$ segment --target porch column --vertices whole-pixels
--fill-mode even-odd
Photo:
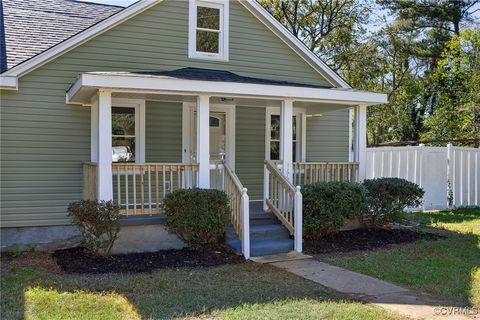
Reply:
[[[354,128],[355,132],[354,139],[355,139],[354,146],[355,150],[354,155],[355,162],[359,163],[358,181],[363,181],[366,177],[366,144],[367,132],[366,128],[367,124],[366,115],[366,105],[360,105],[355,107],[354,116]]]
[[[286,177],[291,181],[293,181],[293,168],[292,164],[293,160],[293,152],[292,148],[293,142],[293,130],[292,126],[293,120],[293,100],[288,99],[283,101],[282,101],[280,122],[280,158],[283,162],[283,172]]]
[[[94,108],[97,112],[98,126],[98,133],[97,137],[91,137],[97,139],[96,145],[98,149],[97,153],[98,165],[97,196],[98,200],[113,200],[112,164],[112,106],[111,91],[100,89],[98,92],[98,107]]]
[[[197,97],[197,121],[196,125],[197,131],[196,138],[197,136],[196,147],[197,161],[199,165],[198,182],[198,188],[210,188],[210,149],[209,126],[209,105],[210,97],[207,95],[201,95]]]

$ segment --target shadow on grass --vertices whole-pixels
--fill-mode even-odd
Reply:
[[[448,305],[459,306],[480,306],[480,233],[480,209],[463,209],[454,211],[410,213],[406,215],[407,219],[413,219],[421,222],[420,230],[430,232],[435,229],[446,238],[433,241],[420,240],[412,243],[398,244],[384,249],[369,251],[363,251],[335,256],[319,256],[320,259],[350,270],[365,274],[418,291],[427,293],[443,301]]]
[[[127,314],[129,319],[168,319],[179,316],[213,316],[237,318],[247,314],[255,318],[257,313],[270,312],[264,316],[272,318],[285,318],[284,313],[291,313],[292,317],[308,319],[323,312],[323,318],[331,318],[340,315],[342,319],[348,314],[359,314],[358,319],[395,319],[383,311],[358,303],[345,302],[341,297],[330,292],[318,285],[273,267],[251,263],[245,263],[212,268],[194,269],[163,269],[151,273],[135,274],[73,275],[62,275],[36,271],[28,268],[2,274],[2,319],[22,319],[28,314],[35,314],[34,318],[109,319],[124,319]]]

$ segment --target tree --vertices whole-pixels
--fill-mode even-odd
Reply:
[[[459,34],[455,35],[447,45],[431,77],[435,100],[438,106],[433,114],[427,117],[425,123],[425,130],[421,138],[435,140],[480,138],[480,29],[467,29]]]

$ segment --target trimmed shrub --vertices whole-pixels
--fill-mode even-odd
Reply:
[[[363,223],[366,228],[377,228],[382,227],[389,223],[400,221],[405,208],[410,207],[417,207],[421,205],[424,193],[423,189],[416,184],[400,178],[376,178],[378,179],[365,180],[363,183],[367,190],[368,208],[363,218]]]
[[[195,249],[212,247],[218,244],[228,225],[230,220],[230,214],[229,201],[225,192],[212,189],[185,189],[175,191],[167,195],[164,202],[165,212],[165,224],[168,230],[174,233],[186,243]]]
[[[330,235],[337,232],[349,220],[361,217],[366,208],[366,191],[362,185],[354,182],[320,182],[309,185],[306,185],[302,191],[303,199],[303,222],[304,238],[311,240],[316,240],[322,237]]]
[[[120,229],[119,218],[119,207],[111,201],[84,200],[71,203],[68,207],[68,215],[74,224],[78,226],[83,236],[83,244],[89,252],[95,255],[109,255]]]

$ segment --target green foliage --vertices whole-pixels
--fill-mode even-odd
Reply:
[[[303,197],[303,222],[304,238],[312,240],[335,233],[344,225],[347,220],[356,218],[361,216],[366,209],[366,192],[364,187],[360,184],[352,182],[321,182],[309,185],[306,185],[302,191]]]
[[[111,201],[84,200],[71,203],[68,207],[68,215],[74,224],[78,226],[83,236],[83,243],[88,251],[93,254],[97,255],[101,254],[106,255],[110,254],[112,247],[120,229],[119,218],[119,207]]]
[[[421,205],[424,192],[417,184],[399,178],[376,178],[378,179],[365,180],[363,183],[367,190],[368,208],[363,217],[364,226],[368,228],[376,228],[384,226],[389,223],[401,220],[404,209],[408,207],[417,207]]]
[[[423,139],[443,140],[452,139],[471,139],[480,137],[480,30],[464,30],[459,36],[454,36],[446,46],[441,58],[431,76],[432,85],[435,89],[434,98],[436,102],[436,111],[425,120],[426,131],[422,135]]]
[[[480,137],[479,85],[478,42],[474,35],[480,33],[473,17],[479,0],[450,1],[446,0],[421,0],[415,1],[391,0],[362,1],[358,0],[259,0],[260,4],[340,75],[354,88],[387,93],[389,103],[368,108],[367,128],[369,144],[380,144],[388,142],[419,140],[462,140],[457,144],[470,146],[470,139]],[[453,41],[459,44],[452,47]],[[459,61],[456,65],[450,62]]]
[[[194,248],[204,248],[213,246],[218,244],[220,237],[223,235],[230,220],[230,214],[229,201],[227,195],[222,191],[210,189],[182,189],[169,194],[165,197],[165,224],[169,231],[173,232],[185,242]]]

